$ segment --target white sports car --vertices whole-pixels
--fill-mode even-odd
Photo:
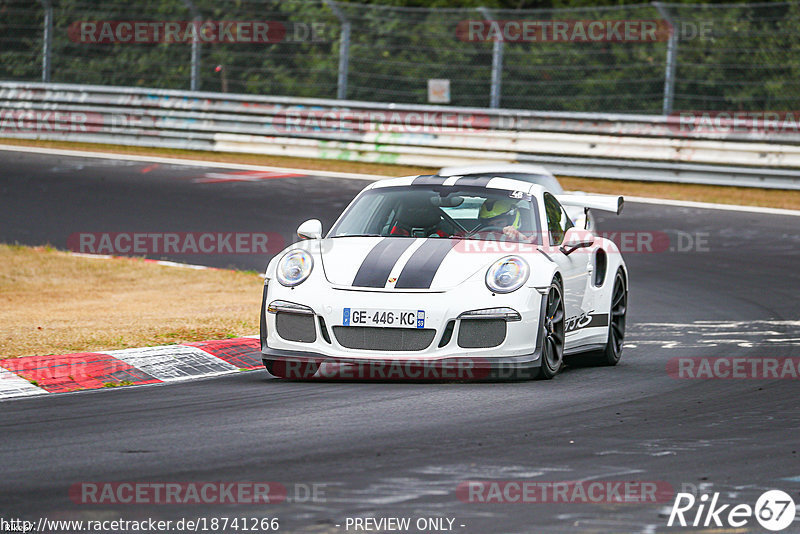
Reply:
[[[621,212],[623,197],[588,195],[557,195],[540,185],[501,177],[424,175],[383,180],[369,185],[353,200],[324,238],[320,221],[308,220],[297,229],[301,240],[274,257],[266,269],[261,316],[261,346],[266,369],[275,376],[289,378],[316,377],[442,379],[553,377],[561,370],[565,354],[589,353],[604,365],[615,365],[620,358],[625,330],[628,273],[616,244],[575,227],[564,206]]]

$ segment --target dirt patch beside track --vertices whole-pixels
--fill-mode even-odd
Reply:
[[[106,350],[234,337],[257,334],[262,280],[261,274],[249,271],[201,270],[170,267],[134,258],[120,258],[106,261],[82,257],[48,248],[0,244],[0,358]]]

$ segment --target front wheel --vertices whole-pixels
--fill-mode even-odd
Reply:
[[[539,374],[541,379],[551,379],[562,369],[563,365],[564,342],[565,338],[565,320],[563,292],[558,281],[554,279],[548,293],[543,329],[540,335],[544,336],[542,342],[542,363]]]

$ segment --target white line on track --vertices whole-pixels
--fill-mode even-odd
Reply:
[[[316,175],[347,179],[370,181],[382,180],[393,176],[363,174],[316,170],[287,168],[212,161],[148,156],[144,155],[121,154],[35,147],[0,144],[0,150],[77,157],[108,159],[191,166],[210,168],[221,168]],[[722,204],[630,196],[625,196],[626,202],[669,206],[757,213],[772,215],[795,216],[800,216],[800,210],[794,210],[764,207]]]
[[[117,160],[168,164],[212,168],[222,168],[271,172],[290,173],[327,176],[337,178],[371,181],[391,178],[391,176],[351,173],[317,170],[286,168],[236,163],[164,157],[86,151],[10,145],[0,145],[0,150],[42,154]]]

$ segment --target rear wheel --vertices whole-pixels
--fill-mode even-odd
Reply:
[[[557,280],[554,280],[549,290],[547,298],[546,311],[542,333],[543,337],[542,344],[542,364],[538,376],[543,379],[551,379],[560,371],[563,365],[563,360],[565,333],[565,320],[563,294],[561,287]]]
[[[264,360],[265,367],[269,373],[278,378],[295,379],[310,379],[316,372],[319,365],[315,362],[304,362],[276,360]]]
[[[605,348],[596,355],[598,364],[603,365],[614,366],[619,362],[622,353],[626,324],[627,300],[627,289],[622,271],[618,271],[616,275],[612,292],[611,303],[609,315],[609,328],[608,339]]]

